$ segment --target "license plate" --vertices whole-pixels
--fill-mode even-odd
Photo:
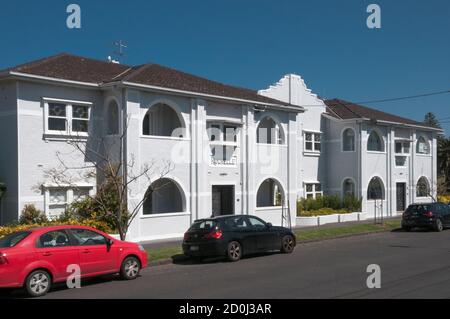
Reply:
[[[190,249],[192,251],[198,251],[199,249],[199,247],[197,246],[191,246]]]

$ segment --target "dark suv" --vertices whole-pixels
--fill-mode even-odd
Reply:
[[[410,231],[413,227],[423,228],[427,228],[432,229],[436,231],[442,231],[446,227],[450,227],[450,206],[442,203],[437,202],[435,203],[423,203],[411,204],[403,214],[402,219],[402,228],[406,231]]]

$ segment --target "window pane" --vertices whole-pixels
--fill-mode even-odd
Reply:
[[[89,107],[87,106],[72,105],[72,114],[73,118],[89,119]]]
[[[405,154],[409,154],[410,152],[410,143],[407,142],[403,144],[403,151]]]
[[[89,196],[89,188],[80,188],[78,189],[74,189],[73,192],[73,197],[75,201],[81,201],[87,199]]]
[[[312,134],[310,133],[306,133],[305,136],[305,140],[308,141],[312,141]]]
[[[48,128],[49,130],[58,131],[66,131],[66,121],[65,119],[55,118],[48,118]]]
[[[398,153],[402,153],[402,143],[400,142],[396,142],[395,145],[395,152]]]
[[[313,190],[313,184],[307,184],[306,187],[306,192],[312,192]]]
[[[216,141],[220,140],[220,136],[221,132],[220,125],[211,125],[208,130],[208,133],[210,141]]]
[[[316,151],[321,151],[321,143],[316,143],[314,144],[315,150]]]
[[[81,229],[72,229],[70,230],[74,237],[80,245],[86,246],[97,245],[106,245],[106,238],[103,236],[95,232],[89,230]]]
[[[224,126],[225,137],[225,141],[230,142],[235,142],[237,141],[236,128],[237,127],[229,126]]]
[[[321,140],[321,135],[319,134],[314,134],[314,141],[316,142],[320,142]]]
[[[72,131],[77,132],[88,132],[88,121],[84,120],[73,120],[72,123]]]
[[[261,221],[261,220],[251,217],[248,218],[250,223],[253,228],[266,228],[266,224]]]
[[[49,116],[55,116],[62,117],[66,117],[66,105],[64,104],[49,103]]]
[[[64,189],[53,189],[49,191],[49,199],[51,204],[65,204],[67,201],[67,191]]]
[[[39,247],[44,248],[67,246],[71,244],[70,243],[67,233],[64,231],[53,231],[42,235],[39,239]]]
[[[312,150],[313,148],[313,143],[311,142],[306,142],[305,147],[306,150]]]
[[[321,184],[315,184],[315,191],[317,192],[321,192],[322,190]]]

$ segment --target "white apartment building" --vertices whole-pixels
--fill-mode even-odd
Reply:
[[[128,204],[131,208],[141,202],[150,186],[159,190],[147,199],[134,220],[128,236],[132,240],[146,240],[179,237],[195,219],[224,214],[249,214],[258,216],[277,225],[296,225],[296,201],[302,197],[315,197],[324,193],[353,194],[363,199],[362,211],[374,214],[377,209],[387,216],[393,216],[414,201],[429,201],[436,190],[436,138],[440,131],[420,123],[341,100],[323,101],[309,90],[299,75],[287,75],[266,90],[256,91],[222,84],[155,64],[128,66],[65,54],[61,54],[0,71],[0,181],[6,184],[7,190],[0,203],[0,225],[17,220],[25,204],[33,204],[51,216],[58,215],[73,201],[94,193],[101,177],[88,174],[88,169],[74,169],[67,184],[58,182],[48,173],[62,165],[73,168],[89,166],[88,158],[73,149],[73,141],[102,154],[108,153],[124,163],[133,162],[135,170],[151,163],[155,166],[154,176],[132,183],[129,188]],[[163,171],[164,163],[170,163],[170,168],[161,178],[158,168]]]

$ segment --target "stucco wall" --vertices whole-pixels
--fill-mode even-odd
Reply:
[[[34,204],[40,209],[44,209],[44,195],[40,186],[44,183],[52,183],[51,179],[46,176],[47,171],[53,169],[61,169],[62,167],[57,158],[57,152],[63,162],[69,167],[82,167],[90,164],[80,151],[76,150],[73,146],[68,144],[65,138],[44,136],[44,123],[43,98],[80,101],[93,103],[91,109],[91,120],[89,124],[89,136],[86,142],[89,147],[94,149],[98,147],[98,135],[102,129],[102,114],[103,104],[101,91],[81,89],[70,87],[22,82],[20,82],[18,88],[19,132],[18,144],[19,148],[19,185],[20,196],[19,211],[26,204]],[[88,183],[95,187],[95,180],[86,180],[84,174],[90,170],[71,170],[68,174],[70,183]]]

